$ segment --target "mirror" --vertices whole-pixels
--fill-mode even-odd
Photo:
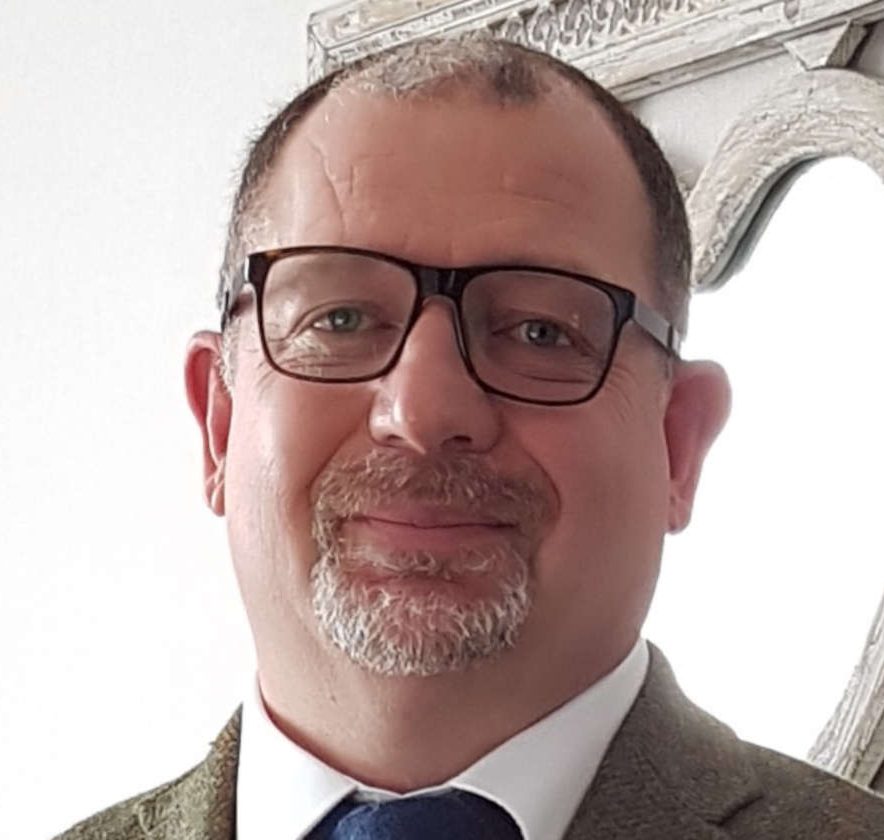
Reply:
[[[695,296],[684,357],[717,359],[729,370],[735,402],[728,426],[709,457],[689,530],[667,541],[659,591],[645,633],[667,653],[688,696],[735,728],[740,737],[804,758],[837,706],[860,655],[884,588],[884,489],[884,391],[882,329],[884,274],[877,254],[884,226],[884,186],[872,170],[855,160],[837,157],[816,164],[795,180],[741,271],[720,289]]]

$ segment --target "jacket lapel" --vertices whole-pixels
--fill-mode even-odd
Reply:
[[[184,776],[141,799],[136,806],[138,818],[145,837],[151,840],[235,840],[235,800],[242,707],[240,706],[213,743],[207,758]]]
[[[731,730],[692,704],[681,692],[663,655],[651,644],[648,676],[633,706],[612,743],[566,835],[566,840],[723,840],[729,835],[719,826],[742,806],[762,796],[762,789],[738,739]]]

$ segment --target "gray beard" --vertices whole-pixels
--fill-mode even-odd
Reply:
[[[493,548],[482,551],[474,550],[446,560],[424,552],[385,554],[361,550],[358,557],[342,557],[334,550],[325,550],[311,571],[312,606],[319,625],[326,638],[356,664],[373,673],[390,676],[430,676],[464,669],[473,663],[489,659],[514,646],[531,606],[528,563],[511,548]],[[395,586],[396,577],[417,576],[444,579],[480,574],[494,581],[494,592],[472,602],[450,597],[445,591],[409,592]],[[368,583],[349,571],[363,564],[390,575],[384,583]]]
[[[480,457],[467,453],[421,458],[377,450],[360,459],[330,464],[319,479],[313,499],[313,536],[318,556],[310,575],[312,606],[322,634],[355,664],[377,674],[427,676],[464,669],[473,663],[485,661],[514,646],[531,607],[531,565],[542,528],[552,517],[554,502],[550,490],[536,481],[499,475],[489,468]],[[496,521],[513,523],[512,540],[446,552],[412,551],[385,551],[366,544],[348,545],[341,535],[341,524],[376,505],[414,499],[447,509],[480,511]],[[482,596],[467,597],[471,578],[481,577]],[[427,578],[427,586],[408,586],[408,580]]]

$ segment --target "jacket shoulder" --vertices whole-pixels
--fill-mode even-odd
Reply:
[[[744,743],[745,754],[754,768],[764,793],[763,797],[738,810],[724,825],[737,838],[775,837],[779,840],[804,840],[809,837],[831,840],[871,840],[884,838],[884,797],[805,762],[790,758],[767,748]]]
[[[53,840],[144,840],[145,832],[140,816],[140,806],[145,802],[153,799],[175,788],[197,773],[201,765],[198,764],[177,778],[110,806],[77,823],[62,833],[53,838]]]
[[[639,840],[848,840],[884,840],[884,798],[811,765],[739,739],[731,729],[692,703],[682,692],[663,653],[649,643],[650,662],[646,680],[607,753],[592,784],[573,821],[568,840]]]
[[[232,836],[235,805],[235,794],[242,709],[240,705],[211,744],[207,757],[176,779],[113,805],[76,824],[52,840],[145,840],[148,836],[156,838],[208,837],[227,838]]]

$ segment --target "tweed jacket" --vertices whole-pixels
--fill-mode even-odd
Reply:
[[[566,832],[566,840],[864,840],[884,837],[884,799],[809,765],[739,740],[730,729],[691,703],[680,691],[664,656],[651,645],[651,659],[645,683],[604,758],[596,776]],[[241,715],[241,706],[211,745],[207,758],[180,778],[107,809],[76,825],[54,840],[235,840],[235,797]]]

